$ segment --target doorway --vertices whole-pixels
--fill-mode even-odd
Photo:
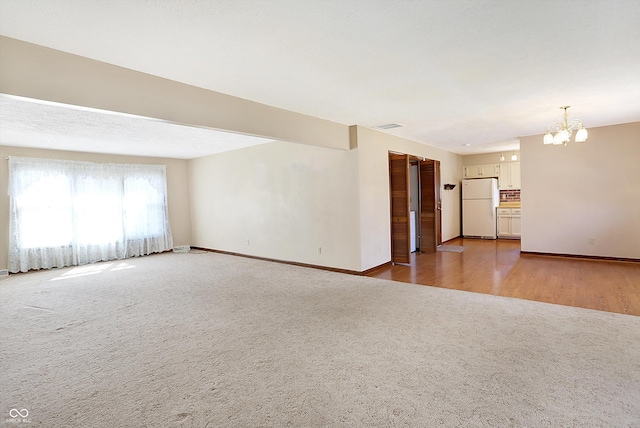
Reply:
[[[441,204],[440,181],[440,162],[406,154],[389,152],[389,164],[391,215],[391,250],[393,263],[410,263],[410,256],[412,252],[417,251],[427,253],[433,253],[437,251],[437,246],[441,244]]]

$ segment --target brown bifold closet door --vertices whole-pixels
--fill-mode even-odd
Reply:
[[[402,155],[389,153],[389,160],[390,182],[391,204],[391,229],[392,262],[397,263],[410,263],[410,202],[409,195],[410,175],[409,170],[410,164],[408,155]]]
[[[440,185],[440,162],[432,160],[419,161],[420,193],[420,251],[427,253],[434,253],[441,242],[441,216]]]
[[[435,161],[435,165],[434,178],[435,181],[434,186],[436,202],[436,246],[442,245],[442,210],[441,187],[441,182],[440,161]]]

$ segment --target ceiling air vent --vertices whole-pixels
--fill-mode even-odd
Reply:
[[[384,130],[390,129],[402,127],[404,127],[404,125],[397,123],[389,123],[391,124],[379,125],[381,126],[376,126],[377,129],[386,129]]]

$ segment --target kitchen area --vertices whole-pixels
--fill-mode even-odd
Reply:
[[[467,237],[487,239],[521,239],[521,191],[520,168],[520,151],[514,151],[506,156],[503,152],[464,156],[463,161],[462,200],[462,236]]]

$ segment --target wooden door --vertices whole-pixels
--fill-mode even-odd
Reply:
[[[391,211],[391,232],[392,262],[397,263],[410,263],[410,205],[409,194],[410,196],[409,155],[389,154],[389,158]]]
[[[440,161],[436,160],[434,164],[434,187],[436,203],[436,220],[436,246],[442,245],[442,210],[441,188],[440,165]]]
[[[440,215],[439,182],[439,170],[440,168],[439,161],[429,160],[419,161],[420,189],[420,230],[421,234],[420,245],[420,252],[431,253],[436,252],[439,242],[441,233],[440,228],[441,219]]]

